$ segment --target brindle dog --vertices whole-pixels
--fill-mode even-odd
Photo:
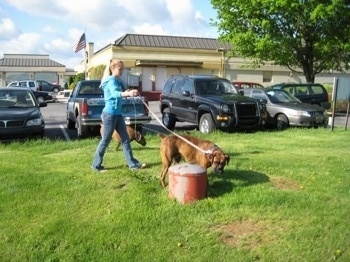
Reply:
[[[128,125],[126,126],[128,135],[129,135],[130,141],[135,141],[143,146],[144,146],[147,144],[145,138],[140,131],[137,130],[133,127]],[[118,133],[114,130],[112,137],[117,143],[116,150],[118,150],[121,144],[121,139]],[[102,137],[103,130],[103,126],[101,124],[100,133]]]
[[[224,172],[224,167],[228,164],[230,160],[230,156],[224,153],[219,147],[209,140],[205,140],[191,136],[187,135],[180,135],[185,139],[182,139],[176,135],[172,135],[166,136],[162,134],[157,134],[161,139],[160,149],[160,153],[162,161],[162,171],[160,177],[161,186],[166,187],[165,181],[165,177],[171,164],[174,163],[179,163],[182,157],[188,163],[196,164],[206,169],[212,166],[214,173],[221,174]],[[189,143],[193,144],[205,152],[200,151],[192,145]],[[186,142],[189,141],[190,143]]]

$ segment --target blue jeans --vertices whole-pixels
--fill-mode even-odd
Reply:
[[[94,157],[92,166],[96,169],[100,169],[102,164],[104,155],[107,148],[112,138],[113,131],[116,130],[121,138],[121,143],[123,150],[124,156],[129,167],[130,168],[135,168],[141,165],[138,160],[133,157],[132,148],[131,150],[130,140],[127,132],[125,123],[122,115],[114,115],[103,112],[101,116],[103,125],[103,132],[102,137],[97,147]]]

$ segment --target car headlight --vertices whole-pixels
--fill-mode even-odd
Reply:
[[[26,126],[38,126],[42,125],[42,120],[41,118],[38,118],[34,119],[27,121]]]
[[[224,113],[226,113],[230,112],[229,106],[227,105],[223,105],[222,104],[221,109]]]
[[[259,103],[259,109],[261,113],[265,113],[266,111],[266,105],[261,103]]]
[[[296,115],[299,116],[303,116],[310,117],[311,115],[309,112],[305,111],[296,111]]]

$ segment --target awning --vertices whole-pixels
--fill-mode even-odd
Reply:
[[[192,67],[201,67],[203,64],[203,62],[184,61],[164,60],[136,60],[135,65],[138,66],[165,66]]]

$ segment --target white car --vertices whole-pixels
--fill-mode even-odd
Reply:
[[[15,81],[11,82],[6,86],[9,87],[26,87],[32,89],[34,91],[39,91],[39,84],[34,80],[21,80],[19,81]]]
[[[56,101],[59,102],[63,103],[67,103],[68,100],[71,94],[72,90],[64,90],[57,93],[59,94],[56,94]]]

